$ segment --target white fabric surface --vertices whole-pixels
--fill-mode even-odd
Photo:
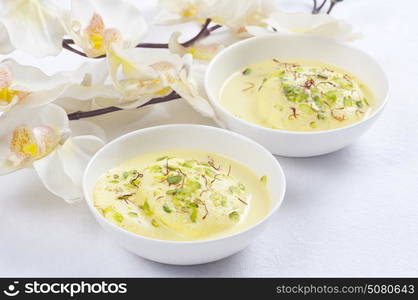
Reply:
[[[90,214],[85,203],[69,205],[47,192],[32,170],[25,170],[0,178],[0,276],[166,276],[170,277],[193,276],[224,276],[228,277],[251,276],[418,276],[418,120],[417,116],[418,92],[418,2],[413,0],[394,1],[390,0],[376,0],[360,1],[346,0],[335,8],[334,16],[346,18],[366,37],[355,44],[373,55],[384,66],[391,80],[392,90],[390,102],[375,126],[354,145],[332,154],[313,158],[278,158],[287,176],[288,188],[283,205],[263,234],[242,252],[221,261],[205,265],[184,267],[163,265],[145,260],[124,250],[107,237]],[[115,113],[97,118],[111,138],[132,130],[157,124],[182,122],[211,124],[209,120],[203,119],[180,100],[141,111]],[[65,51],[61,56],[36,61],[28,55],[17,53],[12,56],[22,62],[39,66],[48,72],[65,69],[74,69],[83,59]],[[281,0],[284,9],[310,11],[311,0]],[[148,41],[165,41],[172,29],[153,29]],[[156,1],[137,1],[149,19],[153,13]],[[194,34],[190,28],[188,34]]]

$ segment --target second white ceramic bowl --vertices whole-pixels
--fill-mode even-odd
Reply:
[[[376,61],[364,52],[350,46],[325,38],[309,36],[281,35],[271,35],[248,39],[230,46],[217,55],[208,67],[205,79],[205,87],[211,103],[219,117],[229,129],[247,136],[258,142],[275,154],[285,156],[304,157],[325,154],[338,150],[352,143],[370,128],[380,114],[387,101],[389,90],[389,84],[386,74]],[[221,90],[225,82],[233,73],[246,67],[252,63],[273,58],[282,59],[302,59],[322,62],[337,66],[355,75],[368,86],[376,98],[377,108],[371,115],[352,125],[338,129],[314,132],[297,132],[269,129],[248,122],[236,117],[220,105],[218,99]]]
[[[281,167],[277,160],[264,148],[250,139],[226,130],[208,126],[179,124],[153,127],[132,132],[118,138],[105,146],[95,154],[89,163],[84,174],[83,185],[85,198],[92,213],[101,226],[118,242],[128,250],[138,255],[151,260],[164,263],[181,265],[200,264],[218,260],[235,253],[248,245],[254,238],[258,236],[266,224],[267,220],[272,217],[279,207],[285,194],[285,178]],[[260,177],[264,175],[268,176],[267,185],[271,201],[270,212],[264,218],[244,231],[222,238],[199,241],[181,242],[160,240],[143,237],[124,230],[105,219],[94,207],[92,193],[98,178],[109,170],[129,159],[149,153],[175,149],[198,150],[222,155],[245,165]]]

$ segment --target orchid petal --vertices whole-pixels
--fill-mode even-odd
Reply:
[[[58,55],[62,48],[61,42],[65,32],[63,23],[66,16],[61,9],[49,0],[3,0],[0,12],[0,18],[7,30],[12,45],[16,48],[29,53],[37,57],[44,57],[50,55]]]
[[[107,137],[105,131],[99,126],[94,123],[88,121],[82,120],[78,120],[74,121],[71,121],[70,126],[70,128],[72,136],[84,136],[91,135],[95,136],[104,141],[106,141]]]
[[[63,92],[68,83],[68,78],[60,74],[56,74],[51,76],[47,75],[37,68],[30,66],[21,65],[10,59],[1,62],[0,65],[0,77],[0,81],[4,81],[4,69],[9,71],[8,85],[1,84],[0,91],[0,111],[8,111],[14,106],[21,106],[32,107],[47,104],[57,99]]]
[[[316,15],[305,13],[288,13],[280,11],[277,11],[271,14],[270,19],[265,22],[275,28],[279,28],[288,32],[302,34],[326,37],[341,41],[351,41],[362,37],[360,34],[352,32],[352,26],[344,21],[336,19],[330,15],[324,14],[314,14]]]
[[[80,199],[81,193],[80,189],[72,180],[69,174],[65,173],[64,166],[65,161],[60,151],[55,151],[43,159],[34,162],[33,166],[38,175],[45,186],[50,192],[62,198],[68,202],[72,202],[76,201]]]
[[[188,47],[184,47],[179,41],[179,37],[182,34],[178,32],[174,32],[171,36],[169,42],[169,49],[171,53],[176,54],[182,56],[188,53],[192,55],[193,58],[204,61],[208,61],[212,59],[223,47],[219,44],[215,43],[203,45],[204,44],[194,43],[193,46]]]
[[[11,53],[15,49],[13,45],[12,45],[6,28],[1,22],[0,25],[0,54],[7,54]]]
[[[82,186],[82,180],[84,171],[90,159],[104,144],[103,140],[95,136],[87,135],[85,136],[79,136],[68,139],[63,146],[48,156],[34,163],[34,167],[45,186],[50,192],[70,203],[83,199]]]

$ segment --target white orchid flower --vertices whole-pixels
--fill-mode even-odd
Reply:
[[[179,23],[191,21],[196,21],[201,22],[209,18],[216,23],[230,28],[237,34],[245,33],[245,26],[253,25],[254,26],[264,26],[264,21],[276,7],[275,0],[254,0],[250,1],[236,0],[197,0],[193,1],[189,0],[160,0],[159,4],[160,8],[160,12],[155,21],[156,23],[166,25],[175,23]]]
[[[72,0],[72,4],[70,22],[68,31],[76,45],[80,47],[88,57],[96,57],[105,55],[110,44],[117,43],[126,48],[135,47],[143,38],[147,30],[147,25],[138,8],[129,1],[125,0],[113,1],[115,0]]]
[[[103,145],[103,131],[91,124],[76,125],[76,127],[84,129],[83,135],[77,136],[77,130],[71,130],[66,113],[63,109],[53,104],[49,104],[42,107],[19,109],[14,110],[0,118],[0,126],[2,130],[0,134],[0,176],[20,169],[33,167],[49,191],[69,202],[81,199],[82,195],[81,184],[82,174],[90,157]],[[88,129],[97,133],[100,137],[85,134],[87,125]]]
[[[10,59],[0,62],[0,112],[4,112],[8,111],[15,106],[25,106],[27,107],[43,105],[51,102],[58,98],[64,91],[68,84],[68,80],[64,75],[60,74],[49,76],[42,72],[40,69],[30,66],[21,65]]]
[[[164,25],[168,25],[187,22],[194,21],[199,18],[199,14],[203,11],[206,6],[204,2],[199,0],[159,0],[159,11],[153,23]]]
[[[281,11],[276,11],[271,14],[269,19],[265,21],[270,27],[281,32],[319,36],[326,37],[345,42],[346,41],[352,41],[361,38],[363,34],[353,33],[352,25],[349,24],[342,20],[339,20],[327,14],[292,13],[289,13]],[[251,26],[246,29],[252,35],[257,36],[275,33],[274,31],[259,27]]]
[[[64,23],[67,16],[64,11],[49,0],[2,0],[0,3],[0,21],[8,33],[6,38],[6,32],[2,32],[0,40],[1,44],[9,38],[12,47],[29,53],[37,57],[44,57],[50,55],[58,55],[62,49],[62,39],[65,34]]]
[[[181,57],[177,55],[166,52],[157,52],[151,49],[131,48],[133,49],[122,49],[118,47],[112,47],[112,51],[108,53],[107,59],[109,63],[110,74],[115,86],[123,95],[119,102],[112,105],[127,108],[131,108],[139,106],[154,98],[165,96],[175,91],[199,112],[210,117],[214,116],[213,110],[205,98],[200,97],[197,89],[196,84],[191,76],[191,68],[192,58],[190,54]]]
[[[169,48],[172,53],[182,56],[186,54],[191,54],[193,58],[204,61],[208,61],[212,59],[223,47],[221,44],[217,43],[205,44],[195,43],[191,46],[187,47],[183,46],[179,41],[179,38],[181,34],[180,32],[174,32],[171,36],[169,42]]]

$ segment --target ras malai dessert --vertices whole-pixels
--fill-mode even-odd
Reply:
[[[289,61],[273,59],[253,64],[234,74],[228,79],[221,91],[220,98],[220,104],[237,117],[247,121],[267,128],[294,131],[311,131],[328,130],[350,125],[366,117],[373,111],[375,103],[372,93],[355,76],[333,66],[317,62],[303,61]]]
[[[246,167],[230,159],[210,153],[192,151],[174,150],[161,153],[148,154],[128,161],[104,174],[98,181],[94,189],[94,204],[96,208],[106,219],[120,227],[133,233],[143,236],[157,239],[182,241],[201,240],[225,236],[244,230],[266,216],[269,210],[270,202],[266,184],[267,176],[258,177]]]

